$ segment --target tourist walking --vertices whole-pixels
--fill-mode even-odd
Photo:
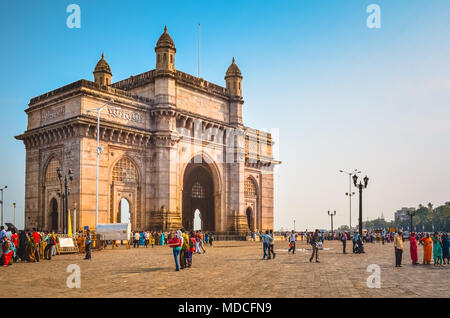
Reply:
[[[214,239],[213,235],[211,232],[209,235],[209,243],[211,247],[212,247]]]
[[[179,254],[181,250],[182,243],[181,236],[175,235],[172,232],[169,236],[168,245],[172,248],[173,252],[174,259],[176,267],[176,271],[179,271],[180,269],[178,261]]]
[[[418,264],[418,249],[416,237],[414,232],[411,233],[410,242],[410,254],[413,266]]]
[[[148,248],[149,240],[149,233],[147,230],[144,234],[145,243],[145,247]]]
[[[271,259],[271,254],[273,258],[274,259],[276,255],[274,251],[274,237],[273,230],[270,230],[269,235],[270,233],[270,236],[268,244],[268,259]]]
[[[201,232],[200,233],[200,234],[198,238],[199,238],[199,249],[200,249],[204,252],[202,253],[206,253],[206,251],[203,244],[204,243],[203,238],[203,236]]]
[[[422,238],[421,242],[422,242],[424,248],[423,257],[423,264],[431,264],[433,248],[433,242],[431,238],[429,232],[428,234],[427,232],[426,237]]]
[[[133,247],[136,248],[136,247],[139,248],[140,235],[139,232],[135,232],[134,237]]]
[[[44,251],[44,259],[51,260],[52,254],[52,248],[55,243],[54,240],[53,235],[52,237],[51,233],[47,233],[45,237],[45,241],[46,245]]]
[[[264,254],[263,256],[263,260],[267,257],[268,257],[267,251],[269,243],[270,237],[271,237],[268,230],[267,229],[264,235],[258,232],[258,236],[263,239],[263,250]]]
[[[40,258],[40,242],[41,238],[39,233],[37,232],[35,228],[33,228],[33,231],[32,236],[34,240],[35,245],[34,246],[34,251],[35,261],[38,262],[39,262]]]
[[[343,246],[343,254],[346,254],[346,249],[347,235],[346,232],[342,233],[341,238],[341,239]]]
[[[315,259],[316,263],[319,263],[318,256],[318,244],[321,239],[319,236],[319,231],[320,230],[316,229],[314,234],[312,235],[311,239],[312,253],[311,257],[310,258],[309,260],[311,263],[315,255]]]
[[[86,237],[85,244],[86,254],[85,258],[86,260],[90,260],[91,258],[91,237],[90,230],[87,230],[86,233]]]
[[[395,235],[394,240],[395,257],[396,263],[396,267],[401,267],[402,255],[403,251],[403,247],[402,230],[398,230],[398,234]]]
[[[296,246],[296,239],[297,235],[296,235],[294,230],[292,230],[290,235],[289,238],[289,247],[288,254],[292,249],[292,253],[295,254]]]
[[[187,268],[186,267],[188,257],[189,249],[189,237],[185,230],[183,229],[181,229],[181,236],[183,240],[183,242],[181,246],[180,257],[180,265],[181,269]]]
[[[164,235],[163,231],[160,236],[160,245],[163,246],[165,241]]]
[[[433,241],[433,257],[435,267],[439,262],[439,265],[442,265],[442,249],[441,240],[438,232],[435,232],[435,233],[432,239]]]
[[[448,233],[444,233],[442,237],[442,244],[443,254],[442,259],[443,257],[443,263],[449,265],[450,257],[450,240],[448,236]]]

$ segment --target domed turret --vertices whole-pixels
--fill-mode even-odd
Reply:
[[[225,78],[226,82],[226,86],[228,93],[232,96],[237,96],[242,97],[241,82],[243,77],[242,76],[240,70],[236,64],[235,63],[235,59],[233,56],[232,63],[227,70]]]
[[[111,85],[111,79],[112,75],[110,67],[104,57],[104,56],[103,52],[101,58],[98,62],[95,68],[93,73],[94,75],[94,81],[100,85],[102,85],[106,86]]]
[[[160,37],[157,42],[155,49],[156,55],[156,69],[158,70],[175,71],[174,62],[176,50],[173,40],[167,31],[167,27],[165,25],[164,32]]]

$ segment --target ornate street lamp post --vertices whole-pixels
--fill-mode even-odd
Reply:
[[[351,191],[352,175],[355,175],[360,173],[362,172],[357,170],[359,169],[354,169],[353,171],[349,172],[343,170],[339,170],[339,172],[348,174],[349,178],[349,192],[344,193],[349,197],[349,231],[353,230],[352,229],[351,214],[351,199],[354,194],[356,193]]]
[[[3,186],[5,187],[0,188],[1,196],[1,202],[0,200],[1,206],[1,221],[0,226],[3,226],[3,189],[4,191],[7,187],[7,185]]]
[[[358,188],[359,190],[359,234],[361,237],[362,233],[362,194],[363,188],[367,188],[368,183],[369,179],[366,175],[363,179],[364,184],[360,181],[357,185],[358,177],[356,174],[352,176],[353,180],[354,186]]]
[[[416,212],[416,211],[407,211],[408,216],[410,216],[410,236],[412,231],[413,233],[413,216],[415,216]]]
[[[14,217],[13,222],[14,226],[16,226],[16,202],[13,202],[14,213]]]
[[[336,215],[336,211],[332,212],[332,213],[329,211],[328,210],[328,214],[331,218],[331,225],[332,239],[334,238],[333,225],[333,217]]]
[[[62,215],[63,227],[63,233],[66,234],[68,233],[68,197],[70,194],[69,182],[72,182],[73,178],[73,173],[71,169],[68,170],[68,174],[63,177],[61,168],[57,168],[57,173],[60,184],[61,189],[58,193],[58,196],[62,197],[62,201],[63,211]]]

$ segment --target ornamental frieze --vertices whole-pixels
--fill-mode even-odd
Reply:
[[[143,123],[145,122],[145,118],[142,114],[138,112],[128,111],[121,109],[113,108],[108,106],[107,110],[108,112],[108,116],[112,119],[121,119],[136,123]]]
[[[65,110],[65,106],[63,105],[61,106],[60,106],[42,110],[41,115],[41,125],[44,125],[64,118]]]

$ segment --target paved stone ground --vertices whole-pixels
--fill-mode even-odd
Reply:
[[[366,253],[361,255],[351,254],[343,255],[340,242],[325,242],[325,249],[319,252],[320,263],[309,263],[310,251],[304,242],[297,242],[297,251],[295,255],[287,253],[287,241],[275,241],[275,248],[277,254],[275,260],[262,260],[262,242],[215,242],[213,247],[207,247],[207,254],[194,255],[193,268],[175,272],[172,251],[167,247],[129,249],[121,248],[113,250],[109,248],[100,252],[93,252],[91,261],[83,260],[82,254],[69,254],[56,256],[50,261],[44,260],[38,263],[17,263],[10,267],[0,267],[0,297],[450,297],[450,265],[435,267],[431,265],[411,265],[409,253],[409,244],[405,242],[404,264],[403,268],[395,268],[393,244],[366,244]],[[69,264],[78,264],[81,269],[81,289],[71,289],[66,286],[66,280],[69,274],[66,270]],[[369,264],[378,264],[381,268],[381,288],[368,288],[366,282],[370,274],[366,270]],[[419,251],[419,261],[422,257],[422,250]]]

